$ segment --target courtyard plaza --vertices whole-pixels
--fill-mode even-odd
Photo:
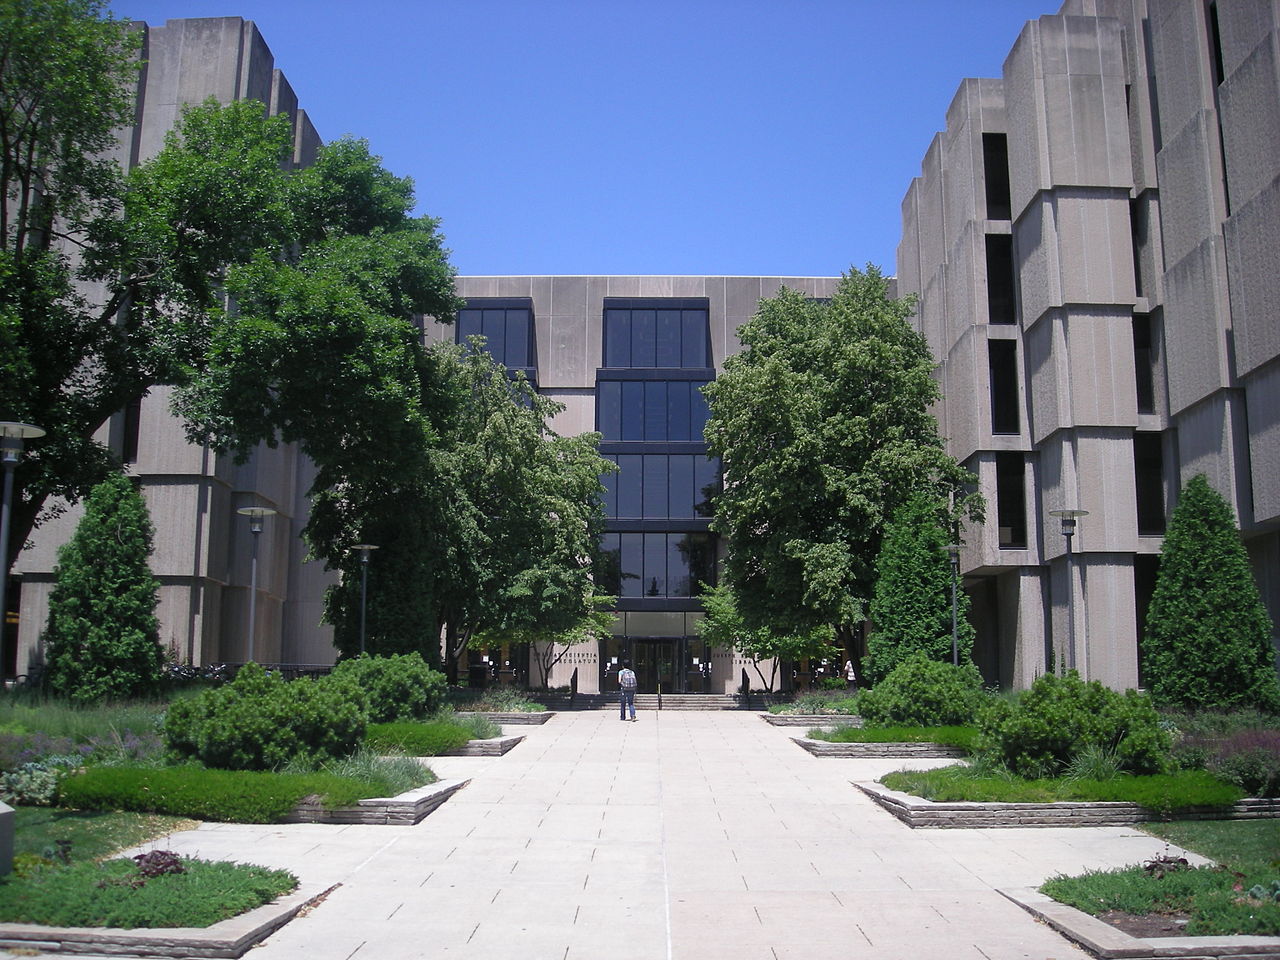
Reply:
[[[1001,888],[1036,886],[1051,875],[1137,863],[1165,851],[1165,843],[1133,828],[910,830],[849,785],[906,766],[942,765],[950,761],[817,759],[790,741],[804,729],[774,728],[751,712],[641,712],[637,723],[620,722],[614,710],[560,713],[544,725],[508,727],[503,732],[528,739],[501,758],[438,758],[431,763],[442,779],[470,778],[470,784],[417,826],[246,825],[210,823],[151,844],[195,856],[288,868],[305,881],[337,886],[325,900],[250,951],[254,960],[393,960],[434,957],[476,960],[594,960],[616,956],[636,960],[851,960],[1083,958],[1086,954],[996,892]]]

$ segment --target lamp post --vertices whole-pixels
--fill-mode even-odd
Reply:
[[[275,509],[263,507],[244,507],[237,510],[238,514],[249,517],[252,536],[251,585],[249,608],[248,652],[247,661],[255,661],[256,599],[258,544],[259,537],[263,529],[263,518],[277,514]]]
[[[1076,670],[1075,618],[1074,611],[1074,585],[1072,540],[1075,532],[1077,519],[1088,515],[1089,511],[1076,509],[1049,510],[1049,515],[1061,519],[1061,530],[1066,542],[1067,572],[1068,589],[1067,594],[1068,631],[1067,670]]]
[[[953,665],[958,666],[959,661],[958,654],[958,628],[957,605],[957,592],[960,546],[957,542],[945,545],[949,556],[951,572],[951,612],[952,634],[952,653]]]
[[[0,510],[0,639],[7,625],[7,598],[8,546],[15,470],[20,461],[25,440],[43,437],[47,431],[34,425],[10,421],[0,421],[0,460],[4,473],[2,506]]]
[[[357,544],[352,548],[361,554],[362,577],[360,615],[360,651],[362,656],[366,651],[366,609],[368,568],[370,552],[379,548],[376,544]]]

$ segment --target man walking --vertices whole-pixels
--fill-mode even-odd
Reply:
[[[637,680],[636,675],[630,667],[630,661],[624,659],[622,669],[617,673],[621,692],[620,709],[620,720],[627,720],[627,709],[630,708],[630,719],[633,723],[636,719],[635,704],[634,700],[637,687]]]

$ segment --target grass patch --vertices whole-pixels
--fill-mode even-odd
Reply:
[[[977,728],[962,726],[910,727],[885,727],[879,728],[843,726],[832,728],[816,728],[808,732],[809,738],[838,743],[913,743],[930,742],[972,751],[979,735]]]
[[[133,859],[118,859],[101,863],[83,862],[64,867],[44,867],[22,877],[12,877],[0,883],[0,921],[58,926],[136,928],[204,927],[262,905],[296,889],[298,880],[286,871],[249,865],[181,859],[181,872],[145,877]]]
[[[89,811],[44,807],[15,807],[15,855],[43,856],[47,848],[56,848],[61,840],[67,844],[72,860],[97,860],[123,849],[134,846],[195,826],[192,821],[180,817],[130,812],[104,811]]]
[[[286,817],[301,800],[310,796],[319,796],[326,808],[354,805],[360,799],[388,796],[394,787],[385,780],[367,781],[323,772],[300,774],[213,770],[193,765],[166,768],[94,767],[66,779],[61,786],[61,803],[83,810],[122,810],[173,815],[211,821],[255,823],[277,822]],[[424,771],[420,782],[430,782],[430,771]]]
[[[1230,821],[1190,821],[1142,824],[1142,830],[1240,871],[1255,869],[1269,870],[1275,875],[1280,875],[1280,820],[1272,819]]]
[[[376,751],[395,751],[411,756],[437,756],[462,747],[472,738],[470,730],[457,723],[439,720],[424,722],[403,721],[391,723],[369,724],[366,734],[366,743]]]
[[[886,775],[880,781],[889,788],[935,801],[1010,802],[1103,801],[1133,802],[1162,815],[1193,807],[1230,806],[1245,795],[1239,788],[1216,779],[1204,771],[1185,771],[1173,774],[1144,776],[1122,775],[1105,781],[1052,779],[1029,780],[1012,776],[980,776],[964,765],[919,771],[900,771]]]

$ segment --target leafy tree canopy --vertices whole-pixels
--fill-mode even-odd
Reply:
[[[1251,706],[1280,712],[1280,683],[1277,679],[1273,626],[1260,597],[1230,506],[1210,485],[1203,474],[1189,480],[1170,519],[1164,541],[1155,590],[1148,611],[1142,649],[1145,682],[1155,702],[1192,708],[1224,709]]]
[[[60,549],[44,642],[46,647],[47,681],[52,690],[75,701],[85,703],[144,695],[157,684],[163,660],[155,614],[158,583],[148,565],[153,539],[153,529],[142,497],[128,478],[117,472],[94,488],[85,505],[85,513],[72,539]]]
[[[865,669],[873,684],[887,676],[892,670],[915,653],[923,653],[929,660],[952,662],[952,570],[946,547],[951,540],[943,525],[947,507],[918,494],[899,507],[885,532],[876,566],[876,579],[870,609],[873,631],[869,637]],[[968,619],[969,597],[955,584],[958,651],[961,663],[971,663],[975,631]]]
[[[819,303],[789,289],[761,302],[758,313],[737,331],[744,351],[726,361],[724,373],[705,389],[712,415],[705,432],[711,454],[722,459],[725,489],[716,500],[713,529],[729,538],[723,578],[732,588],[746,625],[800,635],[827,623],[850,648],[853,627],[864,618],[875,577],[874,564],[888,517],[916,491],[924,490],[940,503],[954,497],[957,515],[981,518],[981,498],[963,491],[974,478],[945,453],[929,408],[939,397],[927,344],[909,325],[914,300],[889,298],[887,282],[872,265],[865,273],[853,270],[843,278],[830,301]]]

